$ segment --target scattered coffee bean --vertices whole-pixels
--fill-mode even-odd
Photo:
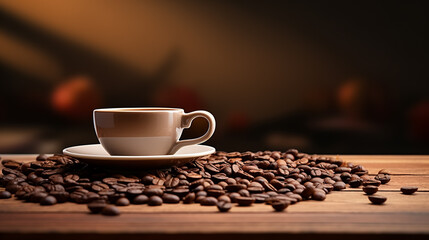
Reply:
[[[188,193],[183,199],[183,203],[188,204],[193,203],[195,200],[196,196],[194,192],[190,192],[192,193]]]
[[[231,209],[232,205],[230,202],[220,201],[217,203],[217,207],[220,212],[227,212]]]
[[[353,177],[349,182],[350,187],[355,188],[357,188],[361,186],[362,184],[362,180],[361,178],[357,178],[353,179]]]
[[[333,190],[338,191],[342,190],[346,188],[346,184],[344,182],[340,181],[339,181],[333,184]]]
[[[364,186],[362,189],[367,195],[371,195],[376,193],[378,191],[378,187],[377,186],[369,185],[368,186]]]
[[[46,154],[41,154],[37,156],[36,159],[38,161],[46,161],[47,160],[49,156]]]
[[[147,203],[149,199],[146,195],[140,195],[136,196],[133,200],[133,204],[139,205]]]
[[[310,199],[314,192],[315,192],[315,188],[313,186],[309,186],[307,187],[302,191],[301,196],[304,199]]]
[[[11,193],[7,191],[0,191],[0,199],[4,199],[11,198]]]
[[[364,180],[362,184],[363,186],[374,185],[372,186],[377,186],[377,187],[381,185],[381,181],[374,179],[366,179],[368,180]]]
[[[246,197],[240,196],[235,199],[239,206],[250,206],[255,202],[255,198],[251,197]]]
[[[418,190],[418,187],[412,186],[403,186],[405,187],[401,187],[401,189],[400,189],[403,194],[410,195],[414,193]]]
[[[230,197],[229,197],[226,195],[221,195],[223,196],[219,196],[217,200],[220,202],[221,201],[230,203],[231,201]]]
[[[164,203],[178,203],[180,202],[180,198],[176,195],[167,193],[164,193],[162,197]]]
[[[369,196],[368,197],[368,198],[373,204],[380,205],[384,203],[387,199],[386,197],[379,195],[371,195]]]
[[[4,167],[12,169],[18,169],[21,165],[21,163],[13,160],[5,159],[1,161],[1,163]]]
[[[148,205],[151,206],[158,206],[162,205],[163,201],[162,198],[156,195],[152,196],[151,196],[148,201]]]
[[[242,189],[238,191],[239,194],[244,197],[249,197],[250,195],[249,191],[245,189]]]
[[[40,205],[55,205],[57,203],[57,199],[53,196],[50,195],[44,198],[40,201]]]
[[[87,206],[89,210],[90,210],[92,214],[93,213],[98,214],[96,213],[101,213],[101,211],[108,205],[104,202],[100,202],[96,201],[95,202],[89,203]]]
[[[118,199],[115,204],[117,205],[115,206],[126,206],[130,205],[130,200],[129,202],[128,198],[122,197]]]
[[[283,211],[290,205],[290,202],[289,201],[281,200],[279,201],[275,201],[271,203],[271,205],[274,209],[274,210],[278,212]]]
[[[238,193],[234,192],[235,193],[231,193],[229,194],[229,198],[230,198],[232,203],[236,203],[236,198],[242,196]]]
[[[69,193],[65,191],[59,191],[61,192],[55,191],[51,191],[48,193],[56,198],[58,203],[62,203],[66,202],[69,198]]]
[[[200,202],[201,205],[204,206],[213,206],[217,204],[218,202],[218,200],[214,197],[210,197],[210,196],[208,197],[204,197]]]
[[[40,203],[42,199],[43,199],[48,196],[48,193],[44,192],[32,192],[29,196],[29,201],[35,203]]]
[[[163,194],[163,190],[160,188],[146,188],[143,192],[146,196],[150,196],[149,197],[154,195],[158,196],[162,196]]]
[[[326,199],[326,195],[325,191],[324,191],[320,189],[317,189],[313,192],[312,197],[313,200],[322,201]]]
[[[343,182],[348,183],[349,183],[350,179],[351,181],[352,175],[348,172],[344,172],[340,175],[340,179],[341,178]]]
[[[58,202],[91,203],[87,206],[98,204],[98,213],[107,204],[129,205],[130,199],[133,204],[146,204],[156,206],[166,203],[177,203],[181,200],[185,203],[199,203],[203,205],[217,205],[230,207],[232,202],[242,206],[246,206],[256,203],[266,203],[271,204],[286,200],[290,205],[306,199],[323,200],[333,190],[341,190],[346,188],[346,182],[350,187],[369,186],[377,186],[390,180],[390,172],[381,170],[374,180],[368,176],[368,171],[362,166],[344,162],[341,159],[300,153],[295,148],[282,153],[278,151],[244,152],[217,152],[211,155],[202,157],[184,165],[161,170],[136,171],[136,173],[119,171],[115,172],[107,171],[89,165],[71,157],[63,155],[40,155],[35,162],[23,163],[12,160],[3,160],[2,176],[0,176],[0,186],[5,188],[9,193],[0,192],[0,198],[6,198],[13,194],[19,199],[43,204],[52,197]]]
[[[375,177],[375,180],[378,180],[382,183],[380,184],[385,184],[389,182],[391,179],[389,174],[379,174],[381,173],[377,174]]]
[[[390,170],[385,169],[381,169],[378,173],[379,174],[386,174],[391,175],[392,174]]]
[[[118,208],[112,205],[107,205],[109,206],[104,207],[101,212],[101,214],[108,216],[115,216],[120,215],[120,212]]]

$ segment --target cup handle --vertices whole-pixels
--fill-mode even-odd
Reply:
[[[169,154],[173,154],[179,150],[181,148],[188,145],[192,145],[201,143],[207,141],[213,134],[215,130],[216,124],[216,122],[214,116],[209,112],[200,110],[198,111],[191,112],[189,113],[185,113],[182,117],[182,128],[188,128],[190,127],[192,122],[195,118],[202,117],[206,119],[209,123],[209,125],[208,129],[205,134],[200,137],[192,139],[182,140],[177,141],[175,145],[174,145],[169,153]]]

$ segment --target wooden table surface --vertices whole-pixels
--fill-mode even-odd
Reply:
[[[361,189],[349,189],[329,194],[325,201],[305,201],[289,206],[285,212],[274,212],[270,206],[262,204],[255,204],[251,207],[233,207],[229,213],[219,213],[216,207],[210,206],[175,204],[166,204],[156,207],[144,205],[134,205],[120,208],[122,215],[114,217],[89,214],[86,206],[72,203],[58,204],[54,206],[43,206],[33,203],[24,203],[13,198],[0,200],[0,239],[45,239],[49,237],[60,239],[116,239],[126,237],[130,239],[220,239],[285,239],[291,237],[295,239],[323,238],[330,239],[385,239],[400,238],[429,239],[429,156],[358,156],[347,155],[341,156],[343,160],[363,165],[368,169],[370,174],[376,174],[381,168],[389,169],[392,173],[392,181],[380,187],[379,194],[386,196],[389,200],[383,205],[371,205]],[[399,192],[400,187],[405,185],[418,186],[420,191],[412,195],[404,195]],[[12,159],[24,161],[33,161],[36,155],[2,155],[2,159]]]

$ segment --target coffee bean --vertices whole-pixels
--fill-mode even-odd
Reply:
[[[281,194],[286,194],[284,193],[290,192],[290,189],[286,188],[282,188],[277,191],[277,192]]]
[[[265,193],[267,194],[267,195],[271,197],[272,196],[276,196],[280,195],[276,192],[272,191],[269,191]]]
[[[133,196],[139,195],[142,194],[143,190],[142,189],[132,188],[128,188],[127,193],[128,195]]]
[[[118,199],[115,204],[117,205],[115,206],[126,206],[130,205],[130,201],[126,198],[124,197],[122,197]]]
[[[49,194],[55,197],[58,203],[62,203],[66,202],[69,198],[69,193],[65,191],[50,191]]]
[[[44,198],[40,201],[40,205],[55,205],[57,203],[57,199],[53,196],[50,195]]]
[[[117,181],[121,183],[135,183],[139,182],[139,179],[136,177],[119,177]],[[158,184],[161,185],[163,184]]]
[[[346,187],[345,183],[341,181],[339,181],[333,184],[333,186],[334,189],[332,190],[339,191],[345,189]]]
[[[46,161],[47,160],[49,156],[45,154],[41,154],[37,156],[36,159],[38,161]]]
[[[106,206],[102,209],[101,214],[108,216],[116,216],[120,215],[120,212],[118,208],[112,205],[107,205],[109,206]]]
[[[214,197],[207,197],[203,198],[200,202],[200,204],[203,206],[213,206],[217,204],[218,202],[216,198]]]
[[[377,174],[375,177],[375,180],[378,180],[382,183],[380,184],[385,184],[389,182],[390,182],[391,179],[389,174],[379,174],[381,173]]]
[[[77,183],[77,181],[78,181],[80,177],[78,175],[74,174],[69,174],[65,176],[63,180],[64,180],[65,183],[74,184],[72,183]]]
[[[231,201],[231,199],[226,195],[222,195],[220,196],[216,199],[220,202],[221,201],[230,203]]]
[[[56,184],[64,184],[64,179],[62,175],[60,174],[56,174],[49,176],[49,180]]]
[[[226,185],[225,190],[226,190],[230,192],[237,192],[242,189],[246,189],[247,187],[246,185],[242,184],[232,184],[227,186]]]
[[[351,179],[349,182],[350,187],[355,188],[357,188],[362,185],[362,181],[359,177],[359,179]]]
[[[250,195],[249,191],[245,189],[242,189],[238,191],[239,194],[244,197],[249,197]]]
[[[1,161],[1,163],[4,167],[12,169],[18,169],[21,165],[21,163],[13,160],[7,159],[5,159]]]
[[[242,196],[238,193],[234,192],[235,193],[231,193],[229,194],[229,198],[230,198],[232,203],[236,203],[236,198]]]
[[[21,200],[25,199],[27,192],[23,190],[20,190],[16,192],[15,195],[17,198],[17,199]],[[1,196],[0,198],[1,200]]]
[[[405,187],[401,187],[401,189],[400,189],[403,194],[410,195],[414,193],[418,190],[418,187],[412,186],[403,186]]]
[[[367,195],[371,195],[376,193],[378,191],[378,187],[377,186],[369,185],[368,186],[364,186],[362,189]]]
[[[197,180],[202,178],[203,177],[199,174],[192,172],[190,173],[189,173],[186,175],[189,180],[192,181]]]
[[[97,192],[99,192],[103,190],[109,189],[109,186],[108,185],[103,183],[99,181],[94,181],[96,182],[93,182],[91,187],[92,189],[93,190]]]
[[[0,199],[4,199],[11,198],[11,193],[7,191],[0,191]]]
[[[7,185],[5,189],[7,191],[13,194],[14,193],[15,193],[23,187],[21,186],[15,182],[11,181],[10,181]]]
[[[278,200],[280,201],[275,201],[271,203],[271,205],[274,209],[275,211],[280,212],[285,210],[283,209],[286,209],[290,204],[290,202],[283,200]]]
[[[351,168],[347,167],[337,167],[335,170],[336,173],[341,173],[346,172],[350,173],[351,172]]]
[[[235,200],[238,204],[240,206],[248,206],[252,205],[255,201],[256,200],[252,197],[247,197],[239,196],[241,197],[237,197]]]
[[[333,185],[327,184],[323,184],[322,187],[323,185],[323,189],[326,193],[330,193],[334,188]]]
[[[70,199],[77,203],[87,203],[89,202],[87,194],[89,191],[85,189],[81,188],[76,190],[70,194]],[[100,191],[99,194],[101,193]]]
[[[380,205],[384,203],[387,199],[386,197],[379,195],[371,195],[369,196],[368,197],[368,198],[373,204]]]
[[[111,185],[115,184],[119,181],[118,180],[117,178],[112,178],[108,177],[110,178],[105,178],[101,181],[104,183]]]
[[[216,198],[220,196],[225,194],[225,191],[223,190],[217,190],[211,189],[207,191],[207,195],[210,196],[216,197]]]
[[[163,191],[162,189],[158,188],[147,188],[143,191],[143,195],[144,194],[150,197],[151,196],[155,195],[158,196],[162,196],[164,192]]]
[[[207,197],[205,196],[196,196],[195,200],[194,201],[195,203],[199,203],[205,198]]]
[[[162,198],[156,195],[154,195],[150,197],[148,201],[148,205],[151,206],[158,206],[162,205],[163,202]]]
[[[313,194],[315,190],[315,188],[311,186],[306,187],[303,191],[302,190],[301,196],[303,199],[307,199],[311,198],[311,197]]]
[[[302,197],[298,194],[291,194],[287,195],[288,197],[296,199],[298,201],[302,201]]]
[[[207,197],[205,196],[207,196],[207,192],[205,191],[199,191],[197,192],[196,193],[196,197],[201,196]]]
[[[48,196],[49,195],[45,192],[32,192],[30,195],[28,200],[31,202],[38,203],[40,203],[44,198]]]
[[[183,203],[187,204],[192,203],[194,202],[196,197],[195,193],[191,192],[192,193],[188,193],[183,199]]]
[[[381,182],[381,181],[373,179],[366,179],[368,180],[364,180],[362,184],[364,186],[372,185],[374,186],[378,186],[376,187],[380,186]]]
[[[314,200],[321,201],[322,201],[326,199],[326,195],[325,191],[319,189],[315,189],[315,191],[313,193],[311,198]]]
[[[133,200],[133,204],[139,205],[147,203],[149,199],[146,195],[140,195],[136,196]]]
[[[100,202],[96,201],[96,202],[89,203],[87,206],[88,208],[91,212],[91,213],[98,214],[96,213],[101,213],[101,211],[108,205],[104,202]]]
[[[167,193],[164,193],[162,197],[164,203],[178,203],[180,202],[180,198],[176,195]]]
[[[217,207],[220,212],[227,212],[231,209],[232,205],[230,202],[220,201],[217,203]]]
[[[293,193],[301,195],[305,188],[298,188],[294,190],[293,189]]]
[[[379,174],[384,174],[391,175],[392,174],[390,170],[385,169],[381,169],[378,173]]]
[[[227,179],[228,179],[228,178],[225,173],[219,173],[211,176],[213,180],[213,181],[217,182],[224,181]]]

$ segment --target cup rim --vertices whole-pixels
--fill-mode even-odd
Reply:
[[[179,111],[184,112],[184,110],[180,108],[160,107],[119,107],[115,108],[104,108],[94,109],[93,112],[104,112],[123,113],[134,113],[153,112],[164,112]]]

